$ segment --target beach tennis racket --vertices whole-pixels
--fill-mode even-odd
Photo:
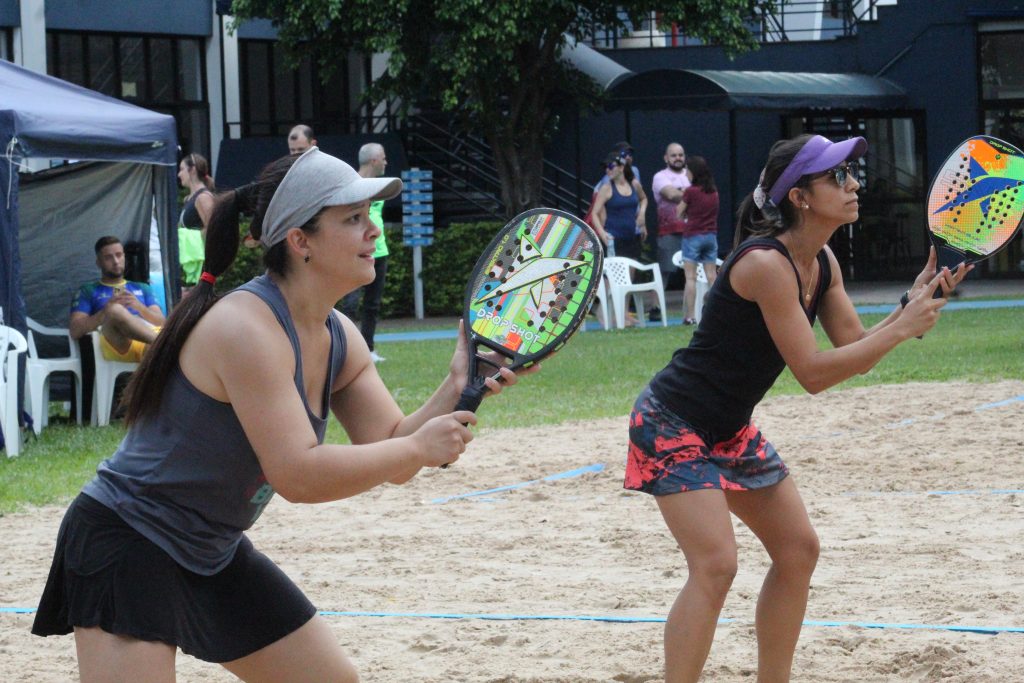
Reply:
[[[927,219],[930,236],[937,252],[937,268],[948,267],[952,270],[962,262],[972,264],[990,257],[1008,245],[1020,230],[1024,212],[1024,153],[1009,143],[990,136],[978,135],[963,141],[947,158],[933,180],[928,194]],[[935,295],[943,296],[940,288]]]
[[[526,211],[512,219],[495,237],[477,261],[467,286],[463,319],[469,352],[468,382],[455,409],[476,411],[486,391],[485,378],[489,375],[497,378],[500,367],[515,369],[528,367],[562,347],[586,318],[602,274],[602,252],[599,239],[591,227],[578,218],[562,211],[541,208]],[[480,355],[489,350],[497,353],[497,358]]]

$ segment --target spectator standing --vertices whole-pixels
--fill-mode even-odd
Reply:
[[[374,339],[385,283],[389,251],[387,246],[382,217],[384,200],[371,202],[369,210],[369,219],[379,228],[380,233],[375,242],[374,259],[375,278],[373,282],[349,293],[342,300],[341,309],[344,314],[354,321],[362,303],[360,322],[360,331],[370,350],[371,358],[375,362],[386,360],[374,350]],[[359,165],[358,174],[365,178],[375,178],[383,176],[388,163],[384,147],[377,143],[367,143],[360,148],[358,156]]]
[[[682,237],[685,229],[684,222],[678,212],[678,206],[682,199],[684,190],[691,184],[686,171],[686,157],[684,148],[680,143],[673,142],[666,146],[664,157],[666,167],[654,175],[652,181],[652,192],[657,208],[657,217],[658,263],[664,280],[667,284],[677,269],[673,261],[674,255],[681,250]]]
[[[677,215],[683,219],[682,256],[686,283],[684,294],[685,307],[684,314],[684,325],[696,324],[695,308],[696,300],[696,270],[698,264],[702,264],[709,288],[714,284],[717,275],[719,195],[709,166],[703,157],[691,156],[685,171],[691,184],[683,192],[683,196],[677,207]]]
[[[298,124],[291,129],[287,138],[289,154],[300,154],[317,144],[313,129],[309,126],[304,124]]]
[[[593,226],[606,248],[613,240],[615,255],[639,260],[640,256],[642,239],[646,238],[646,228],[643,217],[646,209],[647,198],[639,182],[635,180],[629,181],[625,175],[625,164],[618,154],[612,153],[606,159],[606,175],[609,181],[598,190],[592,213]]]
[[[182,271],[182,282],[187,287],[193,286],[197,283],[201,270],[205,252],[204,247],[207,225],[211,216],[213,204],[214,181],[210,174],[209,162],[201,154],[191,153],[182,159],[179,165],[178,179],[182,187],[188,191],[179,219],[178,230],[178,239],[179,261]]]

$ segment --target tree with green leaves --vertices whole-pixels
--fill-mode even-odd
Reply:
[[[656,12],[661,30],[675,24],[688,36],[722,46],[732,54],[757,45],[746,24],[760,3],[756,0],[691,0],[615,2],[600,0],[570,2],[563,0],[233,0],[232,10],[237,20],[268,17],[277,27],[280,41],[294,60],[311,57],[327,79],[340,56],[352,52],[389,54],[388,70],[365,94],[371,101],[398,99],[407,107],[438,105],[453,116],[461,131],[484,138],[491,147],[502,188],[502,199],[509,216],[540,204],[544,146],[556,123],[552,106],[558,99],[573,98],[585,110],[600,102],[597,84],[561,59],[569,41],[585,42],[599,31],[623,32]]]

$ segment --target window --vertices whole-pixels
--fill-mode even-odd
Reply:
[[[1024,150],[1024,32],[1020,31],[978,33],[979,102],[984,133],[1004,140]],[[1015,240],[1007,248],[978,266],[982,273],[1006,276],[1019,275],[1024,269],[1024,252],[1020,240]]]
[[[8,61],[13,61],[13,30],[8,27],[0,27],[0,59]]]
[[[160,36],[47,31],[48,74],[155,111],[171,115],[176,119],[179,144],[184,151],[210,155],[209,106],[206,99],[205,66],[201,40],[196,38],[179,38]]]
[[[784,123],[784,136],[791,137],[804,133],[817,133],[834,140],[863,135],[870,145],[869,153],[864,157],[859,178],[861,201],[860,220],[856,223],[842,228],[833,235],[830,245],[847,279],[858,280],[912,278],[917,275],[927,256],[930,244],[925,229],[924,204],[928,179],[925,172],[922,116],[913,114],[891,115],[852,111],[824,116],[818,114],[788,118]]]
[[[284,49],[274,41],[260,40],[239,40],[239,52],[242,136],[285,136],[296,123],[309,124],[317,134],[343,134],[357,131],[357,118],[352,114],[354,105],[349,98],[348,63],[345,58],[339,59],[331,80],[322,85],[317,68],[306,58],[294,69],[287,64]]]

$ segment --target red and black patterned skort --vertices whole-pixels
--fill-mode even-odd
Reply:
[[[664,406],[647,388],[637,399],[630,417],[629,435],[630,439],[624,487],[657,495],[666,495],[686,491],[710,489],[741,490],[764,488],[778,483],[788,475],[788,469],[774,448],[751,422],[729,439],[711,444],[692,426]]]

